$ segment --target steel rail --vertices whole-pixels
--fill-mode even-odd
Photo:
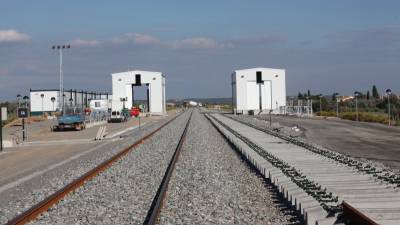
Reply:
[[[159,187],[155,197],[153,200],[152,204],[148,212],[145,220],[143,224],[146,225],[155,225],[157,222],[158,217],[163,206],[163,203],[167,192],[170,179],[175,168],[175,165],[180,155],[186,136],[193,112],[194,111],[192,111],[189,118],[181,137],[178,144],[165,173],[162,181]]]
[[[158,128],[145,136],[128,147],[103,162],[102,163],[65,186],[49,196],[43,200],[17,216],[6,223],[6,225],[22,225],[27,223],[35,219],[56,204],[68,194],[82,186],[88,181],[109,167],[115,162],[122,157],[128,153],[134,148],[141,144],[146,140],[173,121],[179,116],[185,114],[184,113],[180,113],[171,119],[166,122]]]
[[[363,213],[352,206],[348,203],[344,201],[342,204],[343,216],[346,220],[348,220],[349,224],[354,225],[377,225],[379,224],[373,221],[373,220]]]

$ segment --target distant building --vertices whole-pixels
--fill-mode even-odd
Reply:
[[[344,102],[350,101],[354,99],[356,97],[352,96],[342,96],[338,97],[338,100]]]
[[[232,73],[232,99],[233,110],[237,113],[247,114],[251,111],[257,114],[260,113],[268,113],[271,111],[276,114],[281,112],[281,108],[285,109],[286,103],[286,93],[285,74],[285,70],[281,69],[265,68],[258,67],[260,68],[254,68],[237,70]]]
[[[113,94],[112,107],[112,111],[120,111],[124,108],[131,108],[134,104],[135,99],[134,86],[140,86],[145,85],[147,88],[147,99],[145,105],[145,107],[150,114],[166,114],[165,83],[165,76],[160,72],[142,71],[138,70],[134,70],[130,71],[112,74],[112,88]]]
[[[53,89],[32,90],[31,88],[30,93],[30,109],[31,115],[40,115],[46,112],[54,112],[59,111],[61,105],[59,93],[59,90]],[[89,92],[85,91],[69,90],[64,90],[64,106],[67,107],[71,106],[76,107],[80,107],[85,108],[90,106],[90,100],[97,99],[110,99],[113,97],[107,93]]]

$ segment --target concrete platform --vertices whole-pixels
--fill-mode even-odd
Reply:
[[[295,145],[286,142],[226,117],[218,114],[213,114],[213,116],[232,129],[266,151],[292,166],[303,173],[308,179],[318,183],[329,192],[331,192],[341,200],[349,200],[360,211],[368,209],[373,216],[383,224],[392,224],[393,218],[400,217],[400,212],[396,211],[400,207],[399,198],[399,189],[375,180],[373,176],[356,171],[352,168],[339,164],[332,160]],[[287,199],[293,203],[293,198],[297,208],[302,211],[308,224],[313,224],[320,220],[323,223],[332,224],[333,219],[327,218],[323,218],[323,213],[317,213],[319,209],[310,209],[310,207],[314,207],[310,196],[305,196],[301,189],[296,189],[296,186],[287,181],[280,171],[268,164],[253,150],[231,133],[217,123],[221,130],[235,145],[239,147],[243,153],[258,169],[264,173],[268,172],[268,176],[271,180],[284,194]],[[383,209],[388,210],[393,213],[385,213],[385,211],[375,211]],[[361,200],[356,200],[359,195]],[[280,178],[284,182],[279,182]]]

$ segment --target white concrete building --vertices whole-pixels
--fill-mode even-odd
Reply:
[[[52,112],[59,111],[60,107],[60,101],[59,90],[55,89],[38,90],[34,90],[30,89],[30,111],[32,115],[40,115],[44,112]],[[113,97],[107,93],[89,92],[85,91],[69,90],[64,90],[64,103],[65,107],[71,106],[83,108],[88,107],[90,100],[97,99],[110,99]],[[54,99],[54,101],[51,100]]]
[[[134,70],[135,71],[130,71],[112,74],[112,91],[113,95],[112,108],[113,111],[121,111],[125,103],[125,108],[131,108],[135,97],[134,90],[134,86],[138,86],[147,85],[147,111],[151,114],[164,114],[166,111],[165,82],[165,76],[161,72],[157,72]]]
[[[265,68],[258,67],[260,68],[254,68],[237,70],[232,73],[232,97],[234,112],[239,113],[248,114],[251,109],[255,114],[262,113],[268,113],[271,109],[273,114],[283,113],[281,109],[284,109],[286,105],[286,95],[285,74],[285,70],[281,69]]]

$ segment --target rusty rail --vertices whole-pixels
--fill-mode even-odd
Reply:
[[[168,121],[155,130],[145,136],[128,147],[118,153],[112,157],[86,173],[81,176],[62,188],[32,207],[26,211],[18,215],[14,218],[7,222],[6,225],[22,225],[27,223],[35,219],[44,212],[48,210],[62,199],[69,193],[84,185],[84,183],[88,181],[109,167],[115,162],[122,157],[131,151],[132,149],[141,144],[147,139],[154,135],[154,134],[173,121],[179,116],[184,113],[180,113],[173,118]]]
[[[155,197],[153,200],[152,204],[148,212],[145,220],[143,224],[146,225],[155,225],[157,222],[158,217],[162,208],[164,199],[165,199],[170,179],[175,168],[175,165],[180,155],[181,150],[184,142],[193,112],[194,111],[192,111],[189,118],[181,137],[178,144],[165,173],[162,181],[159,187]]]
[[[347,202],[343,202],[342,204],[343,216],[344,218],[349,224],[354,225],[379,225],[369,217],[352,206],[348,203]]]

